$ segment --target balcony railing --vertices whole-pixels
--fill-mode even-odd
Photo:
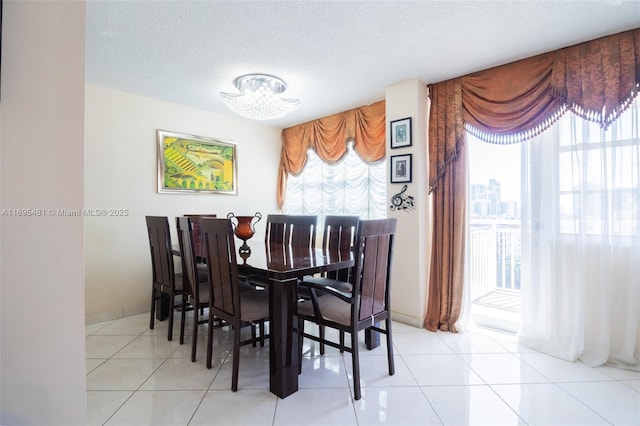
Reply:
[[[519,293],[521,281],[520,267],[521,263],[521,235],[519,219],[472,219],[470,223],[470,245],[469,280],[471,292],[471,300],[474,301],[496,290],[502,290],[515,291]]]

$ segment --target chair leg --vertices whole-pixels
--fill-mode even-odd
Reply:
[[[344,331],[340,330],[339,333],[339,340],[341,348],[340,349],[340,353],[344,353],[344,349],[343,349],[345,345],[344,340],[345,342],[345,335]]]
[[[319,325],[319,329],[320,349],[320,355],[324,355],[325,353],[325,343],[324,345],[325,337],[325,327],[321,325]]]
[[[173,291],[169,295],[169,314],[168,333],[168,337],[167,337],[169,341],[172,341],[173,333],[173,323],[174,317],[173,319],[174,303],[175,303]]]
[[[256,345],[257,339],[256,326],[255,324],[251,324],[250,326],[251,330],[251,335],[252,347],[256,348],[254,347],[258,346]],[[239,331],[238,332],[239,334]]]
[[[206,368],[211,370],[212,362],[212,352],[213,336],[214,320],[214,316],[210,311],[208,321],[208,328],[207,347],[207,351]],[[198,309],[195,307],[194,311]]]
[[[394,375],[395,371],[393,352],[392,340],[391,319],[387,318],[386,321],[386,327],[387,353],[388,359],[389,375]]]
[[[180,345],[184,344],[184,337],[185,325],[186,315],[187,301],[184,294],[182,296],[181,311],[181,315],[180,336]]]
[[[194,310],[193,308],[194,315],[193,319],[192,340],[191,361],[194,362],[196,361],[197,341],[197,333],[198,329],[199,321],[198,309],[196,307]],[[213,331],[213,330],[212,326],[211,329],[211,335]]]
[[[152,286],[151,296],[150,325],[150,329],[154,329],[154,324],[155,308],[156,300],[155,302],[156,296],[156,291],[155,286]]]
[[[354,387],[354,399],[358,401],[361,397],[360,377],[359,366],[359,362],[358,339],[358,334],[356,330],[352,328],[351,333],[352,360],[353,377]]]
[[[262,321],[259,323],[260,337],[260,347],[264,347],[264,343],[265,339],[264,340],[265,334],[265,323],[266,322]]]
[[[232,386],[231,388],[233,392],[236,392],[238,387],[239,363],[240,338],[240,333],[241,329],[238,325],[237,327],[234,327],[234,337],[232,367]]]
[[[301,374],[302,367],[302,363],[303,355],[302,357],[303,349],[303,341],[304,325],[304,321],[303,319],[299,319],[298,324],[298,336],[299,358],[298,356],[299,364],[299,369],[298,374]]]

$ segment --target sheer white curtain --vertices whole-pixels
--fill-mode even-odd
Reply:
[[[325,215],[356,215],[364,219],[386,218],[386,161],[374,164],[367,164],[359,157],[350,144],[347,153],[343,159],[335,164],[324,163],[312,149],[307,154],[307,161],[303,170],[298,176],[288,175],[287,185],[283,210],[287,214],[294,214],[317,215],[322,219]]]
[[[640,176],[639,104],[637,100],[607,131],[568,113],[548,131],[522,145],[522,319],[519,341],[538,350],[569,360],[579,359],[592,367],[607,363],[629,369],[640,370]]]

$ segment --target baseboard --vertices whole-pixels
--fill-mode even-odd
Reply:
[[[423,328],[423,319],[391,311],[391,317],[393,321],[405,324],[414,327],[419,328]]]
[[[95,313],[85,315],[85,325],[89,325],[98,323],[122,318],[140,314],[142,313],[149,312],[149,305],[141,306],[128,307]]]

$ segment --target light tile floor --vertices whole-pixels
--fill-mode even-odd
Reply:
[[[268,348],[242,347],[238,393],[231,392],[230,332],[225,329],[215,329],[214,361],[212,370],[205,369],[206,326],[199,327],[197,363],[190,362],[191,336],[181,346],[178,341],[178,320],[174,326],[174,341],[166,340],[167,321],[157,322],[154,330],[148,329],[148,313],[86,326],[88,424],[95,425],[453,425],[640,425],[640,373],[607,367],[593,368],[560,360],[518,345],[512,336],[479,329],[463,334],[435,333],[394,322],[395,376],[388,376],[384,336],[380,348],[368,352],[361,341],[361,367],[362,399],[353,401],[351,358],[330,347],[324,357],[319,356],[317,343],[305,340],[302,373],[299,377],[299,392],[281,400],[268,391]]]

